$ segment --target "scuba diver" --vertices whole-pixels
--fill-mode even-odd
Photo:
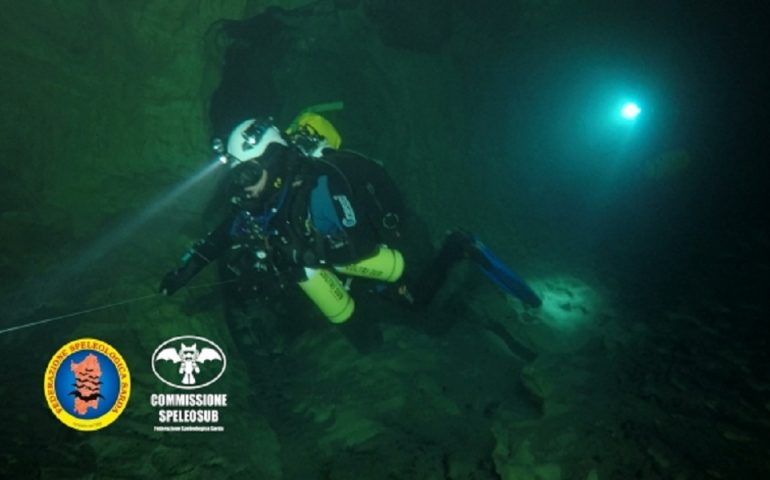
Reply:
[[[425,269],[410,282],[402,281],[405,263],[400,246],[410,241],[402,235],[403,204],[398,188],[380,164],[355,152],[340,150],[341,139],[333,125],[317,113],[305,112],[283,133],[270,118],[249,119],[238,124],[230,134],[226,146],[220,141],[213,144],[219,160],[231,166],[224,187],[231,210],[224,220],[204,238],[195,243],[183,258],[183,264],[163,277],[159,290],[166,295],[174,294],[210,263],[218,258],[241,298],[266,299],[293,285],[298,285],[327,318],[334,324],[345,323],[355,311],[355,302],[338,275],[367,278],[389,286],[388,291],[411,307],[420,308],[428,305],[443,283],[451,267],[464,258],[470,259],[503,290],[518,297],[528,306],[539,307],[542,301],[522,280],[473,235],[461,230],[450,231],[437,254]]]

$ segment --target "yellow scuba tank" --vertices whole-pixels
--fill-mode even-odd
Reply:
[[[391,249],[381,245],[378,252],[373,256],[353,264],[342,266],[334,266],[335,270],[348,275],[374,279],[387,282],[394,282],[398,280],[402,274],[404,269],[404,260],[402,254],[397,250]]]
[[[343,323],[349,319],[355,308],[355,303],[352,297],[348,293],[338,278],[330,271],[323,269],[315,269],[305,268],[305,271],[307,279],[298,283],[301,288],[331,322],[337,324]]]

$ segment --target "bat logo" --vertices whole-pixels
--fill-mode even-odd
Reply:
[[[157,347],[152,357],[152,368],[157,378],[168,385],[176,388],[190,390],[202,388],[212,384],[219,379],[226,369],[226,358],[222,349],[215,343],[203,337],[187,335],[173,338],[166,341]],[[158,366],[167,362],[178,364],[178,369],[175,369],[176,375],[169,374],[169,369]],[[204,376],[204,382],[198,383],[198,377]]]

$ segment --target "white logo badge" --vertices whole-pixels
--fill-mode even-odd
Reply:
[[[199,389],[212,384],[220,378],[226,369],[226,357],[222,349],[215,343],[203,337],[189,335],[172,338],[160,344],[152,355],[152,369],[157,378],[166,384],[175,388],[187,390]],[[171,373],[169,368],[159,368],[158,364],[162,364],[166,362],[172,362],[180,366]]]
[[[354,210],[348,199],[345,195],[333,195],[334,200],[338,201],[343,211],[344,218],[342,219],[342,223],[344,226],[349,228],[355,226],[357,222]]]

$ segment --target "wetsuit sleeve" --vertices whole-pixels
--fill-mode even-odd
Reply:
[[[190,280],[214,260],[220,257],[230,247],[230,229],[234,218],[229,217],[203,239],[196,242],[183,258],[183,263],[181,267],[166,274],[160,284],[159,291],[166,295],[171,295],[187,284]]]
[[[234,216],[229,216],[226,220],[221,223],[216,229],[211,232],[203,239],[197,242],[187,254],[194,254],[200,257],[208,263],[220,257],[230,247],[231,239],[230,230],[234,221]]]

